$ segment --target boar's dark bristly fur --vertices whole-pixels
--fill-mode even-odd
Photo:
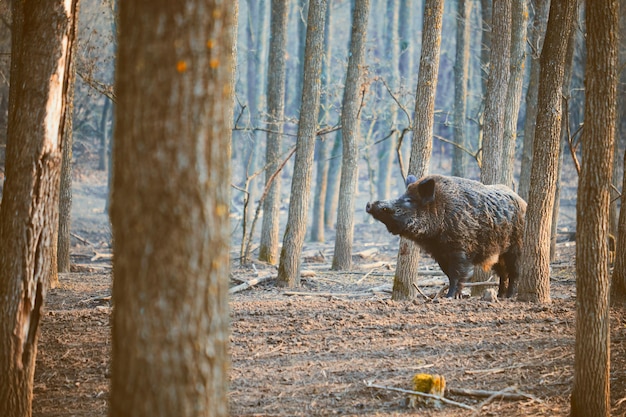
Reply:
[[[447,297],[453,297],[460,293],[463,283],[473,275],[473,266],[480,266],[486,271],[492,269],[500,276],[499,296],[512,297],[516,292],[526,207],[526,202],[509,188],[503,185],[487,185],[468,179],[438,175],[426,176],[418,181],[411,174],[407,179],[406,193],[394,200],[384,200],[367,204],[366,211],[385,225],[390,233],[402,236],[415,242],[438,262],[444,273],[449,277],[450,285]]]

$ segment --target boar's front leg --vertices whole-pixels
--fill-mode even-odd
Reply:
[[[473,274],[474,268],[472,263],[468,258],[466,252],[451,252],[447,253],[441,254],[435,258],[442,270],[449,277],[449,290],[446,296],[448,298],[460,298],[463,283],[467,281]]]

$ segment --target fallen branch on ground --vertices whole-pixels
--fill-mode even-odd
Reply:
[[[90,259],[93,263],[94,262],[101,259],[110,260],[113,258],[113,254],[111,253],[103,253],[95,252],[95,255]]]
[[[409,390],[393,387],[389,387],[375,384],[366,381],[365,383],[366,387],[386,390],[399,392],[407,394],[415,395],[423,397],[428,398],[436,399],[448,404],[473,411],[477,411],[477,409],[468,405],[451,400],[447,399],[447,398],[435,395]]]
[[[495,395],[494,399],[495,398],[517,401],[518,400],[526,400],[530,399],[541,403],[541,400],[529,394],[517,392],[513,393],[502,391],[497,391],[477,390],[457,388],[446,388],[447,392],[454,395],[483,398],[488,398]]]
[[[95,246],[93,244],[86,239],[74,233],[70,233],[70,237],[71,236],[82,242],[91,246]]]
[[[330,297],[356,297],[371,296],[372,294],[368,292],[341,293],[325,292],[306,292],[290,291],[286,291],[282,294],[292,296],[307,296]]]
[[[229,294],[233,294],[240,291],[244,290],[262,282],[275,278],[275,274],[271,274],[264,276],[255,278],[236,286],[229,289]]]

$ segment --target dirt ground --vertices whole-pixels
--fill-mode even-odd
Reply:
[[[474,297],[460,300],[420,299],[410,302],[394,302],[389,298],[398,240],[388,235],[382,225],[365,223],[366,216],[359,210],[355,233],[354,270],[348,273],[329,271],[334,246],[332,233],[324,244],[306,242],[301,287],[293,291],[280,290],[269,280],[231,296],[232,348],[230,407],[232,416],[309,416],[313,415],[372,416],[418,415],[443,417],[465,415],[502,416],[567,416],[573,380],[575,317],[574,243],[560,242],[558,260],[552,265],[551,304],[541,306],[506,300],[490,302]],[[106,416],[109,391],[111,290],[110,232],[104,211],[106,188],[104,175],[77,172],[74,189],[72,273],[60,275],[61,287],[49,290],[40,334],[33,408],[33,416]],[[611,404],[614,417],[626,415],[626,309],[614,307],[611,313]],[[426,404],[407,407],[407,394],[369,386],[373,385],[411,389],[411,378],[418,372],[445,376],[448,398],[475,408],[476,412],[446,404],[439,408]],[[275,268],[264,265],[241,267],[237,261],[238,247],[233,246],[232,287],[252,278],[275,274]],[[421,266],[425,272],[419,286],[428,296],[437,293],[447,281],[430,259],[424,259]],[[509,400],[460,395],[458,389],[501,391],[528,394],[523,399]]]

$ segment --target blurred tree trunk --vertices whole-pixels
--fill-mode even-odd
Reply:
[[[58,283],[58,275],[55,271],[66,273],[70,271],[70,240],[72,197],[72,157],[73,135],[73,113],[74,91],[76,71],[75,65],[77,42],[72,42],[70,54],[69,71],[69,82],[66,101],[66,109],[64,117],[64,121],[62,155],[62,164],[60,176],[59,211],[59,219],[57,239],[52,241],[56,248],[52,251],[58,255],[52,258],[53,262],[53,267],[51,271],[51,287],[55,288]],[[76,0],[76,17],[73,22],[72,33],[77,34],[77,29],[80,4],[80,0]]]
[[[107,123],[109,118],[109,114],[111,110],[111,100],[107,96],[103,96],[104,102],[100,119],[99,132],[100,139],[99,154],[98,170],[105,171],[107,170],[108,152],[109,135],[109,131],[107,128]]]
[[[339,129],[334,136],[332,149],[330,153],[327,186],[325,202],[324,221],[326,227],[334,229],[339,195],[340,173],[341,166],[340,161],[342,156],[343,148],[342,132]]]
[[[75,40],[76,3],[62,1],[41,3],[36,1],[13,2],[14,32],[12,51],[20,51],[14,56],[8,127],[6,179],[0,213],[0,298],[0,359],[0,415],[8,417],[30,416],[32,412],[33,383],[40,317],[47,292],[51,259],[57,254],[52,252],[53,231],[58,224],[59,184],[62,156],[64,120],[69,83],[72,44]]]
[[[325,211],[325,201],[327,194],[329,163],[328,156],[330,145],[329,141],[327,137],[319,137],[316,142],[315,157],[317,162],[312,224],[310,237],[311,241],[322,242],[325,240],[325,226],[324,221]],[[332,4],[332,0],[329,0],[326,14],[324,42],[324,46],[325,54],[322,66],[322,88],[320,118],[320,125],[330,125],[331,109],[332,102],[330,89],[332,49],[331,15]]]
[[[458,0],[456,44],[456,48],[454,70],[455,93],[454,104],[454,140],[457,145],[453,150],[452,165],[452,175],[461,177],[465,176],[466,167],[465,166],[466,156],[463,148],[466,148],[465,133],[467,102],[467,94],[469,67],[470,25],[469,20],[473,3],[469,0]]]
[[[512,0],[511,23],[511,43],[510,68],[510,75],[506,98],[504,122],[503,153],[503,183],[514,189],[515,153],[517,138],[517,131],[518,117],[521,103],[522,87],[525,71],[527,36],[527,29],[528,11],[526,3],[527,0]]]
[[[401,0],[398,30],[399,30],[398,39],[400,47],[400,54],[398,66],[401,84],[405,86],[412,86],[413,72],[413,55],[416,43],[412,33],[414,23],[413,12],[416,7],[413,0]]]
[[[525,235],[534,237],[523,241],[518,300],[539,303],[550,303],[550,236],[557,178],[560,141],[562,109],[562,95],[566,56],[569,33],[572,27],[577,0],[552,0],[546,34],[540,62],[541,67],[539,83],[536,130],[533,151],[531,178],[525,228]]]
[[[352,251],[354,224],[355,195],[358,177],[358,162],[359,156],[358,147],[361,137],[359,113],[362,95],[363,69],[368,18],[370,4],[369,0],[356,0],[353,14],[349,58],[344,92],[341,118],[343,145],[343,150],[335,244],[331,270],[350,270],[352,262]]]
[[[607,247],[611,176],[616,117],[618,66],[618,12],[619,4],[617,0],[586,0],[586,38],[587,60],[585,80],[585,125],[582,135],[582,164],[579,179],[576,212],[576,332],[574,382],[571,397],[571,417],[596,416],[609,416],[611,411],[610,402],[610,337],[608,251]]]
[[[304,78],[302,94],[302,100],[294,166],[286,231],[283,240],[283,245],[280,256],[277,281],[278,285],[286,287],[294,287],[299,284],[300,260],[303,245],[306,233],[313,165],[314,148],[319,112],[321,80],[320,76],[324,51],[324,31],[326,12],[328,0],[310,0],[307,22],[307,28],[304,69]]]
[[[550,0],[534,0],[534,15],[532,25],[530,31],[530,43],[531,47],[530,60],[530,73],[525,102],[525,107],[526,115],[524,123],[523,139],[520,178],[518,193],[524,200],[528,200],[529,189],[530,185],[530,176],[533,152],[532,147],[534,140],[537,115],[537,98],[539,81],[540,65],[540,59],[547,22]]]
[[[486,89],[483,135],[482,162],[480,179],[485,184],[493,184],[504,183],[504,169],[503,164],[505,105],[510,77],[511,33],[511,4],[509,0],[494,0],[492,17],[493,27],[492,33],[498,34],[491,39],[490,69]]]
[[[399,14],[400,0],[390,0],[386,2],[383,36],[381,38],[380,46],[383,56],[383,70],[387,72],[386,80],[389,87],[392,91],[399,87],[398,83],[399,73],[399,52],[400,46],[398,38],[399,34]],[[396,152],[397,134],[393,132],[385,141],[381,143],[381,152],[379,156],[377,191],[378,199],[388,199],[391,194],[391,183],[393,163],[396,158]],[[384,120],[377,123],[380,128],[392,130],[396,128],[397,114],[397,104],[391,100],[385,102],[390,104],[385,106],[382,113]],[[385,137],[389,133],[380,129]],[[381,15],[378,19],[382,19]]]
[[[413,123],[413,139],[408,173],[420,178],[428,173],[432,151],[432,143],[434,119],[434,108],[439,67],[442,25],[444,5],[444,0],[426,0],[424,8],[424,26],[422,34],[422,46],[416,94],[415,115]],[[397,259],[397,265],[392,292],[392,299],[397,300],[412,299],[417,295],[417,291],[413,284],[418,279],[419,248],[413,242],[401,237]]]
[[[116,90],[117,94],[114,159],[115,171],[111,205],[111,217],[114,240],[114,310],[112,318],[112,372],[109,416],[228,416],[228,358],[229,330],[228,305],[230,172],[233,86],[233,53],[236,25],[237,3],[202,0],[188,0],[183,3],[141,1],[120,3]]]
[[[4,59],[0,59],[0,173],[4,173],[5,163],[6,138],[8,121],[8,113],[9,99],[11,62],[9,54]],[[0,50],[8,53],[11,49],[11,3],[7,2],[1,2],[0,5],[0,39]],[[3,180],[0,176],[0,198],[2,189],[1,185]]]
[[[281,140],[285,107],[286,60],[285,62],[288,0],[272,0],[271,7],[270,43],[269,50],[267,80],[268,131],[266,149],[266,168],[265,178],[266,184],[280,166]],[[259,255],[259,259],[275,265],[278,260],[279,226],[281,175],[277,175],[271,185],[263,203],[263,219]]]
[[[264,0],[247,0],[249,16],[255,17],[247,19],[246,32],[247,53],[246,66],[246,95],[251,126],[258,126],[261,121],[261,110],[265,105],[265,95],[267,59],[268,29],[267,25],[268,3]],[[243,163],[244,162],[243,172],[245,179],[244,209],[242,225],[244,241],[246,232],[251,226],[256,208],[256,203],[260,197],[259,182],[259,176],[256,174],[260,167],[259,161],[263,143],[267,142],[264,132],[252,129],[246,134]]]
[[[493,11],[492,0],[480,0],[482,17],[481,21],[482,25],[481,38],[481,52],[480,56],[481,66],[481,86],[483,97],[486,96],[487,87],[487,83],[491,66],[490,62],[492,42],[492,19]]]

